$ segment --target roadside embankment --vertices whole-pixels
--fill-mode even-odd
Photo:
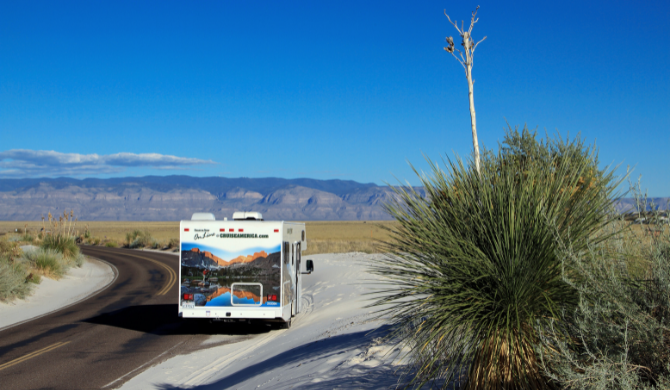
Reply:
[[[16,299],[8,303],[0,302],[0,331],[5,329],[64,308],[89,297],[103,289],[112,283],[117,274],[110,264],[96,259],[88,258],[80,268],[72,268],[58,281],[44,277],[39,285],[35,286],[32,294],[25,299]]]

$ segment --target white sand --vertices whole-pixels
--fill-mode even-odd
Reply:
[[[91,296],[100,291],[112,283],[118,273],[113,270],[111,264],[94,259],[88,258],[81,268],[71,268],[65,276],[58,281],[43,277],[41,283],[34,287],[32,295],[24,300],[17,299],[9,303],[0,303],[0,331],[65,308]],[[29,247],[23,250],[30,250]]]
[[[210,389],[268,389],[299,388],[322,389],[345,388],[384,389],[397,387],[400,366],[393,359],[399,352],[380,341],[384,328],[371,332],[383,324],[372,319],[371,310],[363,308],[368,302],[362,294],[370,291],[365,279],[372,278],[365,271],[368,262],[374,255],[352,253],[305,256],[305,259],[314,259],[315,273],[303,277],[303,312],[294,318],[292,328],[288,330],[274,330],[241,342],[229,344],[175,357],[145,371],[126,383],[121,389],[178,389],[187,388]],[[223,341],[231,336],[212,336],[209,342]]]

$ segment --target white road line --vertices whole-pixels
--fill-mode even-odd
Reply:
[[[131,374],[153,362],[157,359],[171,351],[178,346],[184,343],[184,341],[182,341],[154,358],[120,377],[104,386],[101,388],[106,388],[121,380]]]

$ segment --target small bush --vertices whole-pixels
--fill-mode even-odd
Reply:
[[[39,250],[26,251],[22,257],[36,269],[43,273],[45,275],[57,279],[61,278],[67,269],[62,254],[52,249],[37,249]]]
[[[26,264],[30,264],[33,268],[47,276],[56,279],[60,278],[72,267],[81,267],[84,261],[84,256],[80,253],[71,258],[67,258],[57,251],[52,249],[45,249],[41,248],[36,250],[27,251],[23,254],[22,259]]]
[[[85,262],[85,257],[83,254],[79,253],[72,261],[75,267],[81,268],[82,267],[84,262]]]
[[[27,271],[27,266],[21,261],[13,260],[5,256],[0,256],[0,300],[7,301],[17,297],[22,299],[29,295],[33,285],[27,281],[28,272]]]
[[[635,239],[636,233],[632,229],[613,235],[602,245],[591,246],[585,251],[580,252],[563,243],[560,253],[566,266],[577,271],[564,274],[563,279],[577,290],[581,296],[576,310],[560,310],[561,315],[544,334],[541,353],[545,373],[563,388],[596,389],[670,389],[670,235],[667,228],[663,228],[660,234],[647,243]],[[639,263],[634,268],[630,266],[632,253],[637,264],[641,253],[646,258],[644,275],[639,274]]]
[[[34,273],[30,273],[27,278],[27,281],[34,284],[40,284],[42,280],[41,276],[38,274]]]
[[[29,243],[34,241],[34,237],[29,233],[26,233],[22,236],[21,236],[20,240],[25,242],[29,242]]]
[[[105,247],[112,248],[118,248],[118,243],[116,241],[110,240],[112,241],[108,241],[105,243]]]
[[[21,254],[21,250],[17,242],[10,241],[0,240],[0,256],[5,256],[10,258],[19,256]]]
[[[140,248],[149,247],[153,245],[154,241],[151,235],[148,231],[141,231],[136,229],[132,232],[126,234],[126,238],[130,248]]]
[[[43,249],[51,249],[61,253],[66,259],[72,259],[76,257],[79,253],[79,249],[77,245],[74,237],[67,236],[62,234],[57,234],[53,235],[46,235],[40,246]]]
[[[168,242],[167,247],[169,249],[178,248],[180,245],[180,240],[175,238],[171,238]]]

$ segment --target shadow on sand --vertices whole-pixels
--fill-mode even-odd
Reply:
[[[294,348],[237,371],[206,385],[181,387],[168,384],[154,384],[155,389],[166,390],[181,390],[190,389],[205,390],[256,387],[257,383],[252,386],[248,381],[277,369],[284,368],[288,370],[303,364],[314,364],[318,361],[326,362],[337,355],[368,345],[376,338],[385,336],[390,328],[385,326],[371,332],[365,331],[340,335],[324,339]],[[282,378],[281,382],[274,385],[268,383],[266,388],[317,389],[350,388],[365,389],[396,388],[401,377],[402,367],[387,365],[380,365],[376,367],[367,367],[356,365],[349,367],[342,365],[331,372],[324,374],[307,368],[303,370],[298,369],[287,373],[290,378]]]

